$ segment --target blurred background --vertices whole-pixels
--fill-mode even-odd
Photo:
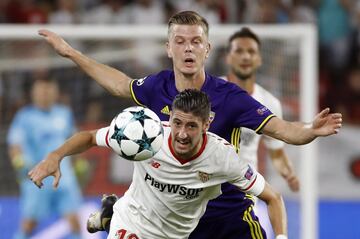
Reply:
[[[360,228],[356,218],[360,218],[360,13],[360,0],[181,0],[77,0],[0,0],[0,27],[50,24],[60,26],[76,25],[99,26],[129,26],[164,25],[172,14],[178,11],[191,9],[197,11],[210,22],[210,34],[212,26],[239,25],[239,29],[246,24],[265,26],[303,24],[314,26],[317,34],[316,50],[314,54],[316,65],[317,109],[328,107],[343,114],[343,128],[338,136],[317,140],[319,157],[314,164],[316,168],[319,199],[318,238],[360,238]],[[10,124],[19,109],[30,102],[30,88],[35,79],[52,79],[59,83],[60,91],[59,102],[68,106],[73,112],[77,130],[94,129],[107,125],[115,115],[124,108],[133,105],[132,101],[113,97],[85,75],[72,63],[57,56],[39,36],[31,39],[0,38],[0,239],[12,238],[18,227],[20,218],[19,203],[19,186],[15,170],[12,166],[6,140]],[[171,62],[167,59],[164,46],[166,31],[162,39],[143,36],[130,39],[101,38],[87,39],[65,38],[75,48],[103,63],[108,64],[123,71],[133,78],[139,78],[166,68],[171,68]],[[131,180],[132,164],[119,158],[106,149],[95,148],[83,154],[73,157],[71,161],[81,188],[84,200],[79,210],[83,238],[106,238],[106,234],[100,233],[91,236],[84,231],[87,216],[99,207],[101,195],[105,193],[123,194]],[[257,77],[258,82],[282,100],[285,120],[300,120],[300,80],[299,71],[302,60],[300,52],[301,39],[277,38],[266,33],[262,45],[263,65]],[[301,230],[299,215],[299,194],[290,193],[280,176],[274,173],[271,163],[261,153],[260,168],[265,177],[285,196],[289,218],[289,238],[300,238]],[[36,229],[34,238],[66,238],[69,227],[58,215],[52,215]],[[224,58],[228,35],[214,40],[212,52],[206,67],[209,73],[220,76],[225,75],[227,70]],[[301,166],[300,147],[288,146],[287,150],[299,174],[306,175]]]

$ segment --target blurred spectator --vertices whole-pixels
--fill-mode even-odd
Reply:
[[[46,23],[47,21],[47,15],[49,10],[49,6],[50,5],[45,2],[38,2],[34,0],[12,0],[14,1],[9,1],[9,2],[6,9],[6,15],[8,22],[13,23],[24,23],[39,24]]]
[[[7,23],[7,18],[6,13],[9,0],[3,0],[1,1],[0,2],[0,23]]]
[[[166,14],[165,7],[161,1],[157,0],[136,0],[130,4],[129,7],[130,24],[155,25],[161,24],[165,24],[165,18]],[[141,72],[144,74],[151,72],[158,67],[159,56],[162,52],[163,48],[163,42],[159,42],[155,40],[150,40],[146,38],[142,38],[133,42],[135,51],[133,53],[136,60],[133,63],[135,67],[137,72]]]
[[[158,0],[135,0],[130,6],[129,10],[130,22],[132,24],[162,24],[166,23],[166,21],[164,11],[164,7],[162,2]]]
[[[351,30],[351,19],[350,12],[353,6],[352,1],[350,0],[321,0],[318,7],[318,19],[319,37],[321,60],[324,64],[323,66],[341,75],[344,73],[343,71],[349,62],[350,42]],[[333,80],[339,79],[337,74]]]
[[[360,124],[360,67],[357,67],[350,70],[349,74],[341,91],[338,91],[338,102],[336,106],[342,112],[345,123]]]
[[[242,11],[245,11],[243,20],[247,23],[262,23],[266,24],[273,23],[285,23],[289,22],[289,11],[290,5],[284,1],[278,0],[245,0],[245,6]]]
[[[55,10],[50,13],[49,16],[49,23],[52,24],[72,24],[79,23],[80,21],[78,14],[77,8],[76,1],[70,0],[56,0],[56,3]]]
[[[222,20],[221,15],[225,18],[224,13],[225,9],[223,1],[211,0],[186,0],[180,1],[172,0],[173,3],[176,7],[178,11],[190,10],[198,12],[201,15],[205,18],[206,18],[210,25],[211,24],[218,24],[222,22]]]
[[[129,18],[130,14],[127,8],[125,0],[103,0],[101,4],[89,10],[84,13],[82,22],[88,24],[125,24],[129,23]]]
[[[352,21],[353,21],[354,30],[352,38],[351,52],[350,65],[353,66],[360,66],[360,1],[358,1],[353,9],[353,17]]]
[[[65,141],[74,131],[74,125],[72,113],[68,107],[56,104],[57,98],[59,93],[57,85],[54,81],[42,78],[39,78],[34,81],[31,91],[32,104],[24,107],[17,112],[10,126],[7,140],[10,159],[13,166],[17,173],[17,179],[20,185],[20,194],[21,226],[15,238],[18,239],[25,239],[30,237],[36,227],[39,220],[42,220],[53,213],[57,213],[67,219],[72,230],[72,239],[79,239],[80,228],[76,212],[79,207],[81,200],[81,193],[77,182],[69,159],[65,159],[62,170],[63,182],[55,191],[52,187],[52,179],[45,181],[42,189],[37,188],[27,177],[27,173],[34,165],[43,160],[46,155]]]
[[[306,0],[293,0],[292,6],[290,10],[290,21],[296,23],[309,23],[316,24],[317,22],[316,14],[314,10]]]

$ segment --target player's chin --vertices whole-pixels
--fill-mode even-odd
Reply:
[[[175,152],[179,155],[185,155],[189,153],[190,149],[190,148],[189,144],[187,144],[175,143],[174,148]]]
[[[198,72],[198,68],[194,66],[185,66],[181,68],[181,72],[185,75],[193,75],[197,73]]]

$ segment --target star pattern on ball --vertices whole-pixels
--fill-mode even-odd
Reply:
[[[115,124],[115,127],[113,135],[111,136],[111,140],[112,139],[116,140],[119,145],[121,145],[121,140],[128,140],[128,136],[127,138],[124,133],[123,134],[124,128],[118,128]]]
[[[132,121],[138,121],[140,122],[143,127],[144,125],[144,121],[147,119],[153,119],[147,115],[146,114],[144,110],[139,110],[141,111],[130,111],[133,115]]]
[[[148,138],[145,133],[145,131],[142,136],[142,139],[136,140],[135,142],[139,145],[139,149],[138,152],[140,152],[144,150],[144,149],[149,150],[151,150],[151,144],[155,139],[157,137]]]

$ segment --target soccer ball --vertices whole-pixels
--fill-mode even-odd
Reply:
[[[139,106],[133,106],[125,109],[114,118],[110,124],[109,131],[107,138],[109,146],[111,147],[113,151],[123,158],[133,161],[142,161],[150,158],[160,150],[163,140],[163,128],[159,117],[152,111],[150,109]]]

